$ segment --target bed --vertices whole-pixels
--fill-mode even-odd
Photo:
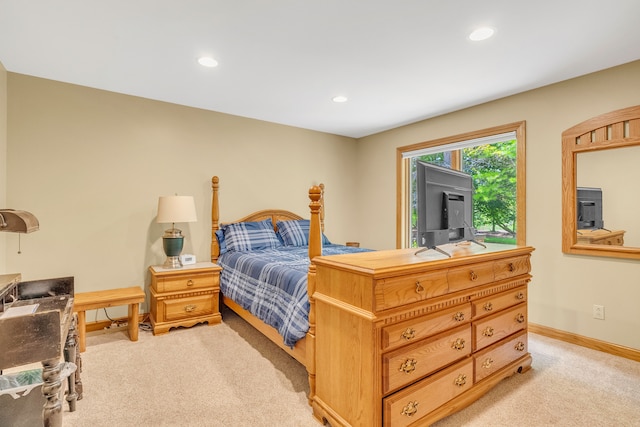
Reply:
[[[310,205],[310,216],[308,220],[287,210],[271,209],[258,211],[236,220],[221,223],[219,215],[219,178],[215,175],[212,179],[212,215],[211,260],[223,267],[220,279],[221,292],[224,304],[257,329],[277,345],[306,367],[309,377],[310,397],[314,395],[315,379],[315,318],[313,294],[315,283],[315,269],[310,260],[317,256],[366,251],[357,247],[331,244],[324,235],[324,185],[314,186],[309,190]]]

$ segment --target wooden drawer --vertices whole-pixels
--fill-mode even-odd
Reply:
[[[383,310],[408,304],[421,301],[428,298],[443,295],[448,292],[447,273],[446,269],[425,274],[408,275],[381,280],[376,283],[375,293],[376,295],[376,310]]]
[[[409,387],[383,399],[383,426],[402,427],[417,422],[431,412],[472,387],[473,383],[473,359],[468,358]]]
[[[494,263],[494,275],[496,281],[510,278],[530,273],[530,256],[520,256],[518,257],[508,258],[496,260]]]
[[[474,355],[475,363],[475,383],[490,375],[510,363],[527,354],[528,350],[528,336],[526,331],[500,342]]]
[[[382,335],[381,344],[382,350],[392,349],[405,344],[416,342],[422,339],[461,325],[470,321],[471,317],[471,304],[464,304],[459,306],[454,307],[431,314],[423,316],[382,328]]]
[[[217,275],[214,275],[211,271],[199,273],[195,272],[188,274],[183,273],[175,276],[170,275],[158,277],[156,283],[156,290],[159,292],[182,292],[216,286]]]
[[[527,306],[525,302],[512,308],[482,319],[472,324],[474,340],[474,351],[484,348],[518,331],[526,328],[527,324]]]
[[[166,299],[159,301],[161,308],[159,308],[164,314],[162,321],[171,321],[200,316],[209,315],[214,312],[214,303],[213,296],[210,292],[204,294],[172,299]]]
[[[448,273],[449,292],[453,292],[470,288],[490,283],[494,280],[494,266],[493,262],[484,262],[486,263],[481,263],[466,265],[461,267],[451,268]]]
[[[473,313],[474,319],[495,313],[512,306],[527,301],[527,286],[523,286],[508,291],[492,295],[478,300],[472,301]]]
[[[470,325],[465,325],[454,329],[386,354],[382,355],[382,381],[384,394],[409,384],[453,362],[470,354],[472,345]]]

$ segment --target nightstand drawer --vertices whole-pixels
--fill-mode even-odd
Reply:
[[[160,301],[162,311],[164,312],[164,321],[171,321],[212,314],[214,311],[214,302],[211,293],[204,293],[206,294],[172,299],[167,299]]]
[[[423,380],[412,386],[398,392],[383,400],[383,408],[384,426],[399,427],[404,427],[414,423],[419,426],[419,420],[447,402],[471,388],[473,384],[473,360],[469,358],[454,365]]]
[[[398,389],[453,362],[471,354],[471,330],[468,324],[433,337],[384,355],[382,359],[383,393]]]
[[[512,308],[483,319],[477,322],[473,322],[474,340],[474,350],[479,350],[492,344],[514,333],[527,327],[527,305],[524,303]]]
[[[403,345],[419,341],[419,340],[469,322],[471,318],[471,306],[467,303],[447,310],[439,311],[435,313],[423,316],[382,328],[382,338],[381,343],[382,350],[394,348]]]
[[[170,275],[158,278],[156,284],[156,288],[158,292],[181,292],[210,287],[213,287],[215,283],[215,276],[210,272],[204,272],[202,273],[192,272],[188,274]]]
[[[499,312],[500,311],[511,306],[527,301],[527,286],[523,286],[504,292],[492,295],[472,302],[474,317],[474,319]]]
[[[492,346],[474,355],[475,363],[475,382],[479,381],[519,358],[527,354],[527,345],[528,341],[526,331],[511,338],[507,338],[504,342],[499,342]]]

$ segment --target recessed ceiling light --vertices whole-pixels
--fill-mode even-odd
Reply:
[[[475,30],[469,35],[469,39],[473,41],[480,41],[485,40],[489,38],[493,35],[495,31],[493,28],[487,27],[482,27]]]
[[[348,99],[346,96],[340,95],[332,98],[333,102],[340,103],[342,103],[348,101]]]
[[[201,57],[198,59],[198,63],[203,66],[208,67],[215,67],[219,64],[218,63],[214,58],[210,57]]]

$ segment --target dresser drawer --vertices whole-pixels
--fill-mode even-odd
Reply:
[[[206,272],[200,273],[194,272],[187,275],[183,273],[179,275],[173,276],[170,275],[157,278],[156,285],[157,292],[179,292],[205,288],[214,286],[217,277],[210,272]]]
[[[530,256],[520,256],[518,257],[508,258],[496,260],[494,263],[494,275],[496,281],[510,278],[526,274],[530,272]]]
[[[202,316],[212,314],[214,311],[214,305],[213,294],[207,293],[200,295],[190,296],[179,298],[170,298],[159,301],[164,315],[163,321],[171,321],[194,317]]]
[[[474,355],[475,363],[475,382],[479,381],[512,362],[527,354],[528,348],[528,336],[525,331],[511,338],[507,338],[504,342],[499,342],[488,348]]]
[[[417,422],[431,412],[472,387],[473,383],[473,359],[468,358],[409,387],[383,399],[383,426],[403,427]]]
[[[472,301],[474,319],[486,316],[500,311],[504,309],[527,301],[527,286],[523,286],[508,291],[492,295],[478,300]]]
[[[383,310],[408,304],[421,301],[425,299],[446,294],[448,292],[447,273],[446,269],[425,274],[421,274],[402,276],[381,280],[376,283],[375,293],[376,295],[376,310]]]
[[[383,355],[382,360],[382,373],[383,393],[387,393],[402,387],[444,367],[453,362],[470,354],[472,345],[470,325],[465,325],[435,336]]]
[[[469,322],[471,318],[471,305],[467,303],[431,314],[423,316],[382,328],[382,335],[381,344],[382,350],[391,349],[405,344],[412,343],[452,328]]]
[[[461,267],[451,268],[448,273],[449,291],[453,292],[490,283],[494,280],[494,267],[493,262],[485,262],[476,264],[466,265]]]
[[[474,352],[488,346],[518,331],[526,328],[527,324],[527,304],[523,303],[494,315],[473,322]]]

